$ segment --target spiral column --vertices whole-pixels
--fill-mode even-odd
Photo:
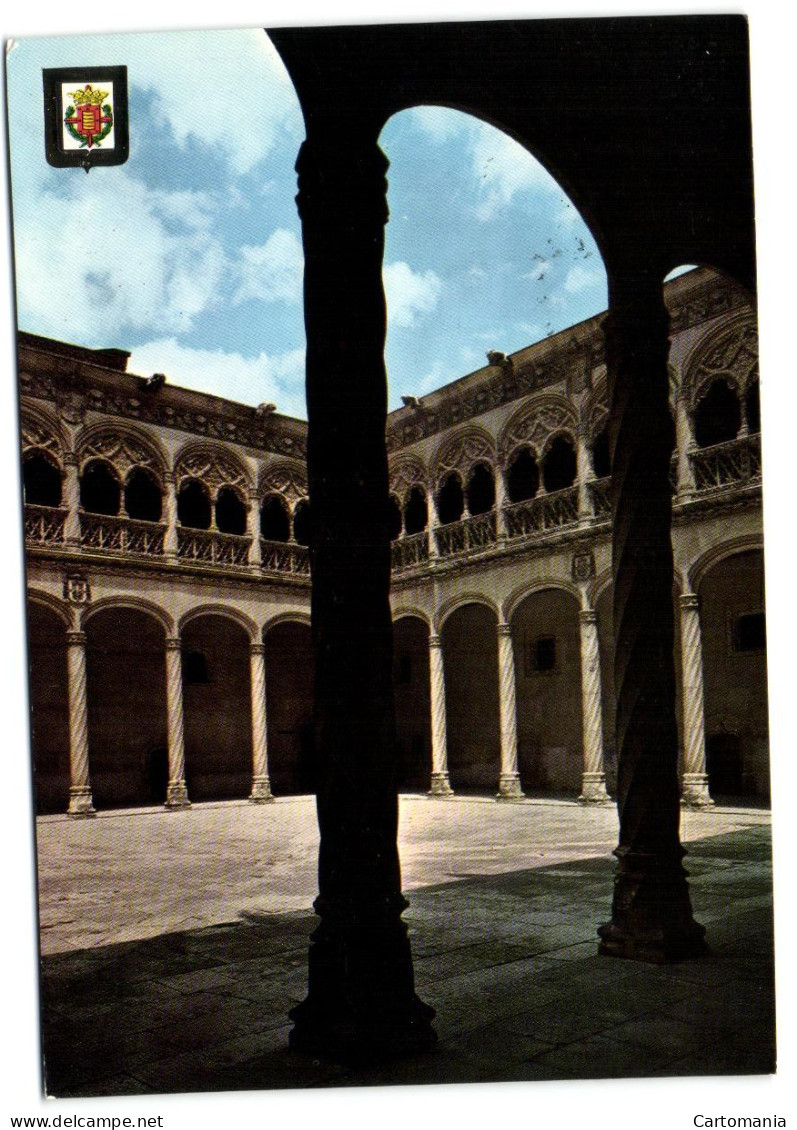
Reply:
[[[64,526],[64,539],[66,546],[74,548],[80,546],[80,519],[79,514],[80,498],[79,463],[77,454],[72,451],[64,453],[63,459],[64,467],[64,499],[67,510]]]
[[[454,795],[450,783],[447,762],[447,733],[444,667],[441,636],[430,634],[429,641],[432,761],[431,782],[429,796],[446,797]]]
[[[499,623],[497,628],[498,640],[498,674],[501,762],[498,799],[515,800],[522,799],[524,795],[522,790],[518,766],[515,670],[513,645],[510,625],[506,623]]]
[[[95,815],[89,776],[89,762],[86,671],[86,635],[82,630],[66,632],[70,757],[70,781],[68,815],[72,817],[85,817]]]
[[[704,808],[713,805],[709,792],[706,764],[704,710],[704,691],[702,661],[702,647],[698,596],[690,592],[680,595],[683,723],[684,757],[682,784],[682,805],[694,808]]]
[[[171,472],[167,472],[164,477],[166,489],[165,501],[166,519],[166,528],[163,545],[164,555],[168,561],[175,563],[178,558],[178,538],[177,529],[178,523],[175,475]]]
[[[178,809],[190,807],[185,778],[183,693],[182,678],[182,662],[181,641],[179,637],[167,637],[165,643],[166,665],[167,729],[168,764],[168,781],[165,807],[169,809]]]
[[[318,822],[320,830],[318,924],[310,945],[308,997],[292,1011],[291,1048],[341,1061],[388,1057],[428,1046],[436,1039],[430,1023],[435,1012],[416,997],[411,951],[405,922],[397,841],[396,732],[392,677],[393,639],[390,603],[389,487],[386,444],[387,386],[384,359],[386,311],[382,279],[387,161],[371,135],[349,114],[310,128],[297,162],[305,264],[304,289],[308,423],[307,458],[312,525],[310,547]]]
[[[580,638],[584,768],[582,778],[582,790],[578,800],[584,803],[610,803],[606,789],[603,755],[602,699],[598,633],[596,612],[594,608],[584,607],[579,610]]]
[[[614,276],[609,315],[604,323],[610,391],[613,611],[615,646],[616,732],[618,763],[618,808],[620,827],[611,921],[600,927],[600,953],[660,963],[699,954],[705,949],[703,927],[694,922],[679,832],[680,811],[674,665],[673,570],[669,468],[674,442],[667,369],[669,324],[657,275],[632,271]]]
[[[251,539],[249,548],[248,561],[249,566],[255,571],[259,571],[262,560],[262,555],[260,539],[259,502],[257,494],[253,491],[249,494],[249,504],[247,512],[247,534]]]
[[[252,803],[265,803],[273,800],[270,788],[267,760],[267,724],[266,699],[265,644],[258,642],[250,644],[251,700],[253,765],[252,790],[249,798]]]

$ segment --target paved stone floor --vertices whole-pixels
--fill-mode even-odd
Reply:
[[[438,1049],[413,1059],[365,1071],[287,1053],[288,1009],[304,996],[317,844],[313,802],[291,797],[261,808],[238,802],[196,806],[186,813],[151,810],[105,813],[88,822],[48,816],[37,821],[45,1058],[48,1094],[62,1097],[376,1084],[770,1073],[775,1064],[771,861],[768,811],[726,807],[682,816],[696,918],[707,927],[710,955],[666,968],[598,957],[595,930],[610,908],[617,812],[548,799],[507,805],[485,798],[442,800],[402,797],[400,840],[418,993],[437,1010]]]

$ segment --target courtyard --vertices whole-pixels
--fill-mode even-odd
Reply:
[[[770,1073],[775,1067],[770,816],[764,808],[722,806],[683,813],[681,827],[696,919],[707,928],[708,956],[659,967],[597,956],[596,927],[609,917],[617,830],[616,808],[549,799],[500,804],[485,796],[436,800],[410,794],[401,798],[400,846],[418,995],[437,1010],[438,1048],[423,1056],[367,1069],[313,1060],[287,1051],[288,1010],[305,997],[318,845],[313,798],[291,796],[261,807],[240,802],[197,805],[179,812],[150,809],[107,811],[88,821],[46,816],[37,821],[45,1059],[48,1094],[61,1097],[388,1084]]]

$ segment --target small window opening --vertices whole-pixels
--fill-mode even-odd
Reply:
[[[553,492],[568,488],[574,483],[576,476],[576,454],[571,442],[565,436],[558,436],[552,442],[543,460],[543,480],[546,491]]]
[[[159,486],[151,474],[141,468],[134,468],[128,478],[125,488],[125,509],[129,517],[138,520],[154,522],[160,522],[162,510],[162,498]]]
[[[766,644],[765,612],[757,612],[738,616],[734,621],[733,630],[733,642],[734,650],[738,652],[759,652],[765,650]]]
[[[486,513],[493,509],[495,499],[495,485],[492,470],[483,464],[477,464],[472,473],[467,488],[468,510],[473,515]]]
[[[457,521],[461,518],[464,510],[464,497],[461,483],[457,475],[452,472],[446,477],[437,495],[437,507],[440,524],[446,524]]]
[[[88,464],[81,477],[80,486],[80,501],[84,510],[90,513],[113,516],[119,514],[121,490],[119,482],[110,466],[101,460]]]
[[[216,526],[220,532],[239,536],[246,533],[247,519],[247,508],[233,488],[224,486],[218,492],[215,509],[216,517]]]
[[[720,379],[713,382],[708,390],[698,403],[695,415],[695,442],[702,448],[733,440],[738,434],[741,424],[741,408],[736,391],[724,380]]]
[[[529,448],[525,448],[516,455],[510,466],[507,478],[507,492],[511,503],[518,502],[533,498],[538,492],[540,480],[539,469],[535,458]]]
[[[428,511],[426,497],[422,488],[416,486],[411,489],[404,511],[404,527],[407,535],[419,533],[426,528],[428,520]]]
[[[261,536],[269,541],[288,542],[290,535],[290,520],[286,507],[281,498],[274,495],[265,500],[260,512],[260,528]]]
[[[24,501],[29,504],[56,507],[60,505],[62,497],[62,481],[60,471],[45,457],[38,453],[30,454],[24,461],[22,475],[23,481]]]
[[[206,530],[210,528],[211,522],[211,507],[209,495],[203,483],[196,479],[188,479],[179,491],[177,503],[178,519],[181,525],[188,528]]]
[[[526,652],[526,674],[551,672],[556,666],[556,641],[554,636],[539,636],[528,641]]]

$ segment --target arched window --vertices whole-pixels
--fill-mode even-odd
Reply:
[[[34,452],[25,457],[22,472],[24,501],[29,504],[56,507],[60,506],[62,495],[62,481],[60,471],[42,453]]]
[[[294,520],[293,524],[294,534],[294,539],[298,544],[307,546],[310,542],[311,530],[311,516],[310,505],[307,500],[302,500],[297,504],[294,514]]]
[[[394,541],[400,536],[402,528],[402,513],[399,501],[391,494],[388,500],[388,527],[390,540]]]
[[[482,514],[488,512],[493,508],[495,500],[495,484],[492,469],[485,465],[480,463],[473,468],[467,487],[468,510],[473,515]]]
[[[551,444],[544,458],[542,467],[543,481],[546,491],[552,492],[564,489],[572,485],[576,477],[576,455],[572,442],[564,436],[557,436]]]
[[[179,492],[177,502],[178,519],[181,525],[188,528],[206,530],[210,528],[211,522],[211,507],[209,495],[203,483],[197,479],[188,479],[183,484]]]
[[[101,460],[94,460],[84,468],[80,482],[80,503],[84,510],[90,513],[105,515],[118,515],[120,507],[121,488],[115,473],[109,464]]]
[[[125,487],[124,495],[126,512],[131,518],[144,521],[159,522],[162,514],[162,499],[160,487],[152,474],[143,468],[137,467],[130,472]]]
[[[268,540],[282,542],[288,542],[290,535],[290,520],[286,505],[280,496],[273,495],[264,500],[260,513],[260,532],[262,537]]]
[[[748,427],[749,432],[754,434],[760,432],[761,428],[760,405],[760,394],[759,381],[755,380],[749,385],[746,395],[745,402]]]
[[[724,379],[714,380],[697,405],[694,423],[695,440],[699,447],[708,447],[735,439],[741,426],[741,408],[736,390]]]
[[[222,486],[218,493],[215,506],[216,526],[220,532],[229,534],[242,535],[246,533],[247,519],[247,508],[235,490],[228,486]]]
[[[594,474],[598,478],[605,478],[611,474],[610,450],[609,446],[608,427],[604,427],[598,434],[593,442],[592,449],[592,462]]]
[[[507,491],[510,502],[514,503],[526,500],[534,497],[539,489],[539,469],[535,458],[529,448],[523,448],[513,459],[510,465],[507,476]]]
[[[426,496],[422,488],[414,485],[410,491],[404,511],[404,527],[407,535],[419,533],[426,528],[428,520],[428,512]]]
[[[438,492],[437,499],[437,507],[439,522],[445,524],[457,521],[461,518],[464,508],[464,497],[461,483],[456,473],[450,472],[445,479]]]

